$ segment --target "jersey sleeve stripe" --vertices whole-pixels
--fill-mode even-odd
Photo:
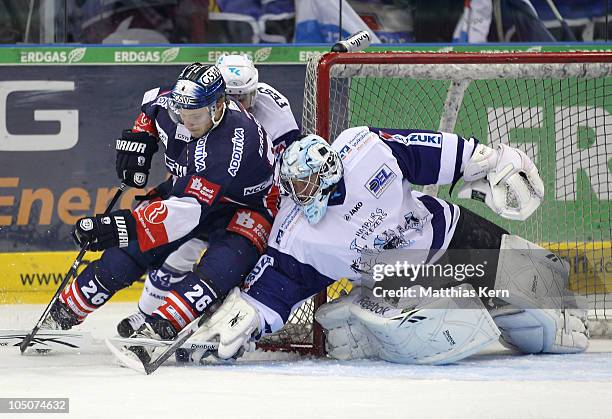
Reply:
[[[432,242],[430,248],[433,250],[439,250],[443,246],[446,234],[446,223],[443,206],[434,198],[426,195],[423,195],[418,198],[432,215],[431,226],[432,224],[433,233]]]
[[[443,136],[442,146],[440,160],[440,168],[438,178],[436,183],[441,184],[448,184],[453,182],[454,170],[457,157],[458,139],[457,135],[453,134],[444,133]]]
[[[462,174],[463,161],[463,157],[465,141],[461,138],[459,138],[457,144],[455,159],[455,164],[452,182],[456,182],[460,178]]]
[[[464,145],[462,157],[461,169],[460,169],[462,174],[464,172],[465,166],[469,160],[470,160],[475,149],[479,141],[473,138],[469,138],[471,139],[464,141]]]

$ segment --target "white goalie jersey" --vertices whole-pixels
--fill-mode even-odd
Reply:
[[[459,179],[477,144],[475,139],[466,140],[454,134],[409,130],[387,130],[368,127],[357,127],[344,130],[331,146],[339,153],[344,165],[344,178],[330,198],[326,214],[320,222],[314,225],[309,224],[299,208],[291,199],[283,198],[268,243],[268,249],[246,281],[245,288],[265,317],[261,330],[272,332],[282,327],[292,309],[336,280],[343,277],[356,281],[360,279],[362,271],[368,271],[367,261],[362,260],[362,253],[368,249],[373,253],[385,249],[424,249],[426,254],[431,249],[446,249],[453,235],[459,216],[459,206],[412,190],[409,184],[450,184]]]

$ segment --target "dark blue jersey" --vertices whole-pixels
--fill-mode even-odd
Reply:
[[[220,218],[233,217],[229,230],[237,232],[265,245],[270,222],[276,211],[278,194],[273,185],[273,162],[272,145],[260,123],[239,104],[231,100],[227,103],[221,122],[201,138],[193,138],[183,124],[175,122],[168,111],[169,90],[155,89],[146,93],[141,113],[133,129],[150,132],[165,144],[165,167],[174,176],[172,189],[166,199],[151,203],[134,211],[137,222],[139,244],[143,251],[192,235],[204,234]]]

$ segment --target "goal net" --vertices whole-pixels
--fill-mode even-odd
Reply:
[[[522,149],[537,165],[546,188],[545,198],[540,208],[525,222],[509,221],[496,216],[482,203],[456,198],[457,186],[450,197],[448,187],[426,187],[427,192],[466,207],[516,234],[553,250],[571,264],[570,288],[588,297],[595,333],[606,332],[607,320],[612,320],[612,254],[610,220],[612,215],[610,206],[612,159],[612,53],[430,53],[386,52],[381,53],[329,53],[312,59],[307,68],[302,123],[304,132],[314,132],[331,141],[345,128],[363,125],[390,128],[413,128],[454,132],[465,137],[472,136],[491,146],[503,143]],[[344,281],[333,285],[328,290],[297,309],[284,329],[266,341],[268,345],[323,354],[323,336],[312,318],[317,307],[351,285]]]

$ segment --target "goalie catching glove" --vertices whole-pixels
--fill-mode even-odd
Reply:
[[[462,198],[472,198],[482,201],[496,213],[505,218],[513,220],[526,220],[539,206],[544,196],[544,186],[536,167],[526,154],[522,151],[501,143],[496,149],[491,148],[482,144],[478,144],[472,157],[465,167],[463,176],[465,183],[460,190],[458,196]]]
[[[143,188],[146,186],[153,156],[158,150],[157,139],[146,132],[134,132],[130,130],[124,130],[121,138],[116,141],[116,149],[117,153],[116,160],[116,168],[117,174],[120,180],[127,185],[136,188]]]
[[[221,306],[194,334],[191,341],[219,341],[217,353],[213,354],[222,359],[238,358],[246,351],[251,351],[255,349],[254,341],[260,336],[260,317],[255,307],[247,301],[248,297],[241,293],[238,288],[234,288],[229,294]],[[207,351],[198,349],[191,356],[193,361],[199,361],[202,357],[207,355]]]

